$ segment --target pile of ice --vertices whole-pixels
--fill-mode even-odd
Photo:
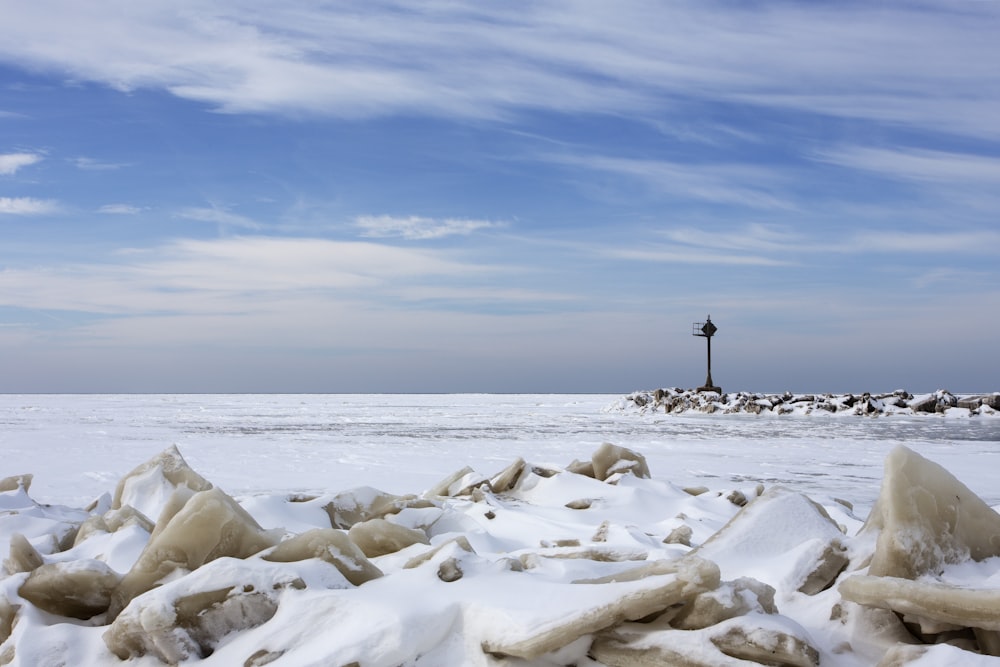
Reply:
[[[871,416],[901,414],[941,414],[954,417],[965,417],[983,415],[1000,416],[1000,392],[986,394],[956,395],[946,390],[914,395],[904,390],[875,394],[866,392],[861,394],[769,394],[746,392],[723,393],[675,388],[663,388],[653,391],[636,391],[608,406],[608,411],[662,412],[676,414],[690,411],[727,414],[740,413],[785,415],[834,414],[865,415]]]
[[[643,456],[606,443],[588,459],[562,467],[517,461],[489,478],[465,467],[421,495],[394,496],[366,487],[320,496],[254,496],[237,501],[193,471],[174,447],[136,468],[93,505],[78,509],[40,504],[29,496],[30,474],[0,480],[0,552],[7,554],[0,583],[0,664],[25,666],[201,664],[227,666],[528,666],[629,667],[672,665],[707,666],[1000,665],[1000,621],[1000,516],[941,467],[900,446],[888,456],[881,493],[867,522],[857,519],[846,501],[816,502],[787,488],[684,489],[651,477]]]

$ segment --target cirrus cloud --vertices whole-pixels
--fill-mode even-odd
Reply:
[[[400,237],[411,240],[426,240],[458,235],[468,235],[476,231],[498,227],[498,223],[483,220],[450,218],[438,219],[416,216],[398,217],[383,215],[379,216],[360,216],[355,219],[355,223],[362,231],[364,237],[377,238]]]

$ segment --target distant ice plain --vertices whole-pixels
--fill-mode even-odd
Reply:
[[[32,496],[41,502],[79,506],[112,489],[123,473],[175,443],[193,468],[235,497],[281,493],[327,493],[367,485],[394,493],[418,493],[465,465],[490,476],[519,456],[531,462],[563,466],[578,458],[587,458],[603,442],[613,442],[646,455],[653,477],[680,485],[702,485],[714,490],[780,484],[817,498],[841,498],[854,503],[857,515],[863,519],[878,493],[884,456],[899,443],[943,465],[992,506],[1000,505],[1000,418],[951,418],[939,415],[865,417],[849,415],[644,415],[607,410],[621,395],[371,394],[287,395],[0,395],[0,477],[33,472]]]

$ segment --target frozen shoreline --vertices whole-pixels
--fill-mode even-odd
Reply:
[[[865,523],[845,501],[818,501],[779,485],[682,488],[657,475],[640,453],[603,444],[588,458],[557,466],[517,459],[487,475],[468,467],[458,469],[421,494],[394,495],[363,487],[322,494],[262,494],[238,501],[198,474],[173,446],[132,470],[88,508],[45,505],[33,501],[27,475],[0,480],[0,550],[7,554],[0,583],[0,662],[21,667],[62,664],[158,666],[172,663],[293,667],[354,664],[370,667],[465,665],[480,667],[620,667],[667,662],[679,656],[700,667],[773,664],[807,667],[994,665],[1000,630],[1000,547],[989,537],[1000,533],[1000,517],[943,468],[902,446],[890,451],[877,503]]]

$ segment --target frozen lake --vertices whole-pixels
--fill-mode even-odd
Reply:
[[[936,414],[871,418],[841,415],[786,416],[637,414],[605,411],[620,395],[6,395],[0,396],[0,477],[28,472],[36,475],[31,494],[41,502],[80,505],[109,490],[122,475],[171,444],[176,444],[193,468],[234,496],[291,492],[329,492],[368,484],[394,493],[417,493],[466,464],[485,474],[495,473],[519,455],[530,462],[565,465],[576,458],[586,458],[604,441],[635,449],[647,457],[653,477],[684,485],[703,485],[715,489],[779,483],[816,497],[840,497],[854,502],[862,518],[877,495],[885,453],[900,443],[943,465],[992,505],[1000,505],[1000,418],[946,418]]]

